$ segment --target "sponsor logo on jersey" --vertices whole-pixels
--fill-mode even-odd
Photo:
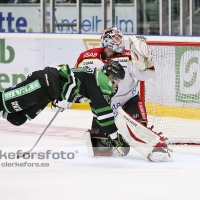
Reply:
[[[85,53],[83,57],[83,58],[92,57],[97,57],[97,53]]]
[[[15,98],[21,96],[25,95],[26,94],[30,93],[40,88],[41,88],[41,86],[38,80],[34,80],[36,81],[30,83],[25,86],[18,88],[15,89],[4,93],[4,101]]]
[[[103,95],[104,99],[106,100],[109,105],[110,105],[111,99],[109,95]]]
[[[45,74],[45,78],[47,86],[49,86],[48,76],[49,75]]]
[[[13,101],[15,102],[11,102],[11,104],[15,111],[21,111],[23,109],[19,106],[18,101]]]
[[[128,59],[119,59],[116,61],[123,62],[128,62]]]
[[[112,105],[112,109],[113,111],[117,109],[121,104],[119,103],[114,104]]]
[[[86,61],[88,62],[83,62],[83,65],[88,65],[93,64],[93,61]]]
[[[119,103],[115,103],[117,104],[113,104],[112,107],[114,117],[117,117],[118,114],[117,109],[121,104]]]
[[[136,114],[132,114],[132,117],[138,119],[140,115],[138,113]]]
[[[133,96],[135,94],[137,90],[135,86],[132,91]]]
[[[143,120],[147,120],[146,113],[146,111],[145,110],[142,102],[138,102],[138,108],[140,113]]]
[[[86,67],[86,72],[90,74],[93,74],[94,72],[94,68],[92,68]]]
[[[130,54],[131,56],[130,51],[126,52],[123,54],[126,55],[130,56]]]
[[[73,101],[74,102],[76,102],[78,98],[82,97],[83,96],[79,93],[77,93],[74,98]]]

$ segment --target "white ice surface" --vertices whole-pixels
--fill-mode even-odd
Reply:
[[[174,161],[166,163],[153,163],[146,160],[132,148],[127,157],[121,158],[115,155],[112,157],[94,157],[92,158],[87,155],[87,150],[84,144],[84,131],[90,127],[92,116],[90,111],[73,110],[69,109],[59,114],[42,138],[34,150],[57,152],[71,152],[75,155],[74,159],[51,159],[40,160],[35,158],[26,160],[24,159],[0,159],[0,200],[200,200],[200,146],[170,146],[174,151],[172,154]],[[19,127],[12,126],[4,120],[0,118],[0,148],[2,152],[9,152],[21,149],[25,151],[31,149],[44,129],[55,113],[52,112],[47,108],[34,120]],[[48,163],[50,167],[1,167],[4,162],[11,163]]]

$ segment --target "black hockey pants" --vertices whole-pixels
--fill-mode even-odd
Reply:
[[[2,95],[3,95],[3,99],[2,97],[4,107],[6,112],[10,113],[9,115],[15,114],[16,118],[18,117],[25,116],[30,120],[34,118],[45,108],[48,103],[55,99],[58,99],[60,96],[60,83],[58,70],[54,68],[47,67],[43,70],[36,71],[29,75],[26,80],[5,90]]]

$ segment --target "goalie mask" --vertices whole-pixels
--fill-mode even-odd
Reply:
[[[109,77],[110,77],[113,84],[117,82],[118,83],[119,81],[124,79],[125,75],[125,71],[121,64],[117,61],[111,60],[110,61],[106,63],[103,67],[103,71],[102,69],[103,73],[104,73]]]
[[[107,47],[113,50],[114,52],[119,53],[123,53],[125,49],[124,41],[123,39],[123,35],[121,31],[115,27],[111,28],[108,29],[103,31],[101,38],[101,43],[103,47]]]

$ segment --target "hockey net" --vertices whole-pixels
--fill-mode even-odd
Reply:
[[[148,116],[149,126],[154,125],[154,130],[157,132],[163,132],[164,136],[168,138],[168,144],[200,144],[200,42],[174,41],[150,41],[147,43],[152,46],[154,59],[155,73],[154,78],[145,82],[141,82],[140,90],[142,99],[144,99]]]

